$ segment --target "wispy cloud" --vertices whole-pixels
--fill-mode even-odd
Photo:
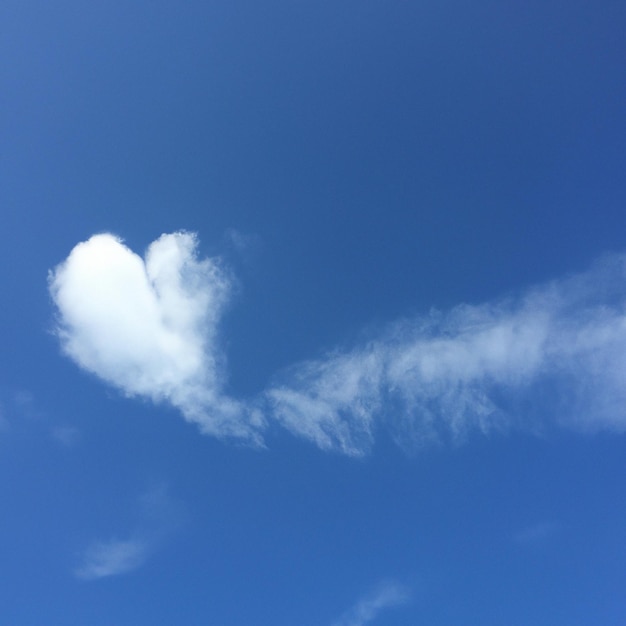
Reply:
[[[87,548],[83,556],[82,563],[75,571],[77,577],[86,580],[91,580],[124,574],[140,567],[148,557],[151,551],[149,544],[144,540],[137,537],[125,540],[113,539],[102,542],[96,542]]]
[[[11,392],[7,401],[0,401],[0,434],[4,431],[10,431],[15,435],[32,435],[41,433],[42,428],[57,443],[67,448],[74,447],[80,440],[80,434],[79,430],[66,424],[54,424],[54,417],[42,409],[34,394],[30,391],[23,389]]]
[[[217,325],[229,296],[230,279],[217,260],[197,258],[195,235],[180,232],[162,236],[149,246],[144,260],[125,246],[119,238],[109,234],[96,235],[75,247],[67,259],[50,273],[49,288],[59,313],[58,332],[63,349],[78,365],[132,396],[143,396],[157,402],[166,401],[178,408],[188,420],[197,423],[204,432],[219,436],[235,436],[254,439],[258,424],[245,406],[220,394],[225,372],[224,360],[218,348]]]
[[[138,503],[140,518],[138,525],[126,539],[114,538],[95,541],[86,548],[80,558],[80,562],[74,571],[76,577],[85,580],[92,580],[124,574],[137,569],[143,565],[169,534],[179,526],[183,518],[181,507],[170,496],[165,485],[161,485],[156,488],[148,491],[141,496]]]
[[[358,346],[337,349],[318,359],[299,363],[274,377],[274,382],[251,403],[223,396],[225,361],[219,350],[217,325],[228,298],[230,279],[217,260],[197,259],[195,237],[185,232],[162,236],[149,247],[144,261],[111,235],[98,235],[79,245],[50,275],[50,290],[59,311],[59,334],[64,350],[77,364],[127,393],[169,402],[209,435],[241,437],[259,443],[269,419],[325,449],[358,455],[368,452],[380,428],[388,429],[401,446],[410,447],[436,442],[459,442],[473,432],[486,433],[515,429],[538,430],[558,426],[592,431],[599,429],[626,431],[626,256],[609,255],[586,272],[533,288],[520,294],[481,305],[461,305],[447,312],[438,312],[393,323]]]
[[[518,544],[527,546],[540,544],[544,542],[550,537],[557,533],[560,528],[559,524],[553,521],[542,521],[523,528],[514,533],[513,538],[514,542]]]
[[[33,421],[39,420],[45,417],[45,415],[38,407],[34,396],[30,391],[24,390],[19,390],[14,394],[13,401],[16,413],[21,417]]]
[[[76,445],[80,440],[80,431],[76,428],[69,426],[58,426],[52,429],[52,435],[53,439],[66,448],[70,448]]]
[[[323,448],[335,448],[350,454],[362,454],[372,445],[376,429],[384,423],[401,445],[421,445],[435,441],[461,441],[472,431],[485,433],[513,428],[536,429],[557,425],[584,430],[608,429],[626,431],[626,277],[624,256],[609,256],[588,272],[533,289],[519,296],[478,306],[461,305],[447,313],[437,313],[396,323],[366,344],[294,366],[267,394],[274,416],[295,434],[312,440]]]
[[[406,604],[410,599],[410,595],[407,588],[395,582],[386,582],[379,585],[369,594],[361,599],[337,621],[333,622],[333,626],[364,626],[375,620],[382,611]]]

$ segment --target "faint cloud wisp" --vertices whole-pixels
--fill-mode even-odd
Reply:
[[[513,538],[514,542],[520,545],[527,546],[535,545],[543,543],[559,531],[560,527],[558,523],[551,521],[544,521],[528,526],[514,533]]]
[[[138,501],[140,521],[136,529],[125,539],[114,538],[95,541],[86,548],[81,556],[79,565],[73,570],[76,577],[85,580],[93,580],[125,574],[140,568],[158,548],[166,538],[183,523],[185,515],[180,504],[172,499],[165,485],[161,485],[142,494]]]
[[[407,588],[395,582],[385,582],[377,587],[369,594],[361,599],[337,621],[333,622],[332,626],[364,626],[375,620],[382,611],[392,608],[398,607],[407,603],[410,599],[410,595]]]
[[[67,448],[75,447],[80,440],[80,431],[74,427],[68,426],[57,426],[52,431],[52,436],[58,443]]]
[[[139,538],[133,538],[125,540],[112,539],[108,541],[96,542],[87,548],[83,556],[82,563],[75,571],[77,577],[86,580],[91,580],[123,574],[131,571],[141,566],[149,556],[151,550],[147,542]]]

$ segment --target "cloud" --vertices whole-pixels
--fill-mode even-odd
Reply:
[[[80,440],[80,431],[74,427],[68,426],[58,426],[52,429],[52,436],[58,443],[67,448],[74,447]]]
[[[150,245],[143,259],[124,245],[120,239],[110,234],[96,235],[75,247],[67,259],[50,273],[49,290],[58,310],[58,333],[64,352],[81,367],[116,387],[129,396],[141,396],[157,402],[168,402],[181,411],[185,418],[198,424],[203,432],[219,436],[231,436],[255,440],[258,425],[244,405],[221,395],[225,368],[217,343],[217,326],[229,296],[230,280],[218,261],[210,259],[198,260],[196,253],[197,242],[194,234],[179,232],[164,235]]]
[[[105,542],[97,542],[91,545],[85,552],[82,564],[74,571],[77,577],[86,580],[92,580],[124,574],[140,567],[148,557],[151,551],[149,545],[142,539],[134,538],[125,540],[112,539]]]
[[[372,442],[376,416],[383,410],[384,356],[379,348],[359,348],[352,352],[332,355],[323,360],[307,362],[294,367],[287,373],[290,383],[269,389],[266,394],[271,406],[274,417],[292,432],[311,440],[324,449],[337,449],[348,454],[359,454]]]
[[[513,534],[513,541],[518,544],[528,546],[540,544],[544,542],[553,535],[560,529],[560,525],[553,521],[544,521],[525,527]]]
[[[181,232],[162,236],[149,246],[144,260],[130,250],[116,236],[99,234],[76,246],[67,259],[50,273],[50,291],[59,312],[58,333],[65,353],[82,367],[126,393],[173,405],[208,434],[260,443],[267,424],[273,421],[324,449],[357,456],[368,452],[381,428],[387,430],[400,446],[408,448],[443,442],[460,443],[473,433],[505,432],[515,429],[540,432],[557,426],[586,431],[604,430],[626,431],[626,255],[609,255],[585,272],[536,287],[517,295],[479,305],[462,304],[450,310],[396,321],[360,344],[347,348],[338,348],[317,359],[298,363],[280,374],[251,402],[224,396],[225,360],[219,349],[218,323],[228,300],[231,280],[217,259],[198,260],[196,236]]]
[[[33,421],[41,419],[45,417],[43,412],[37,407],[34,396],[30,391],[20,390],[15,393],[14,396],[13,401],[16,412],[22,417]]]
[[[160,485],[141,495],[138,501],[139,522],[133,532],[125,539],[114,538],[103,541],[98,540],[89,545],[82,554],[79,565],[74,571],[76,577],[85,580],[94,580],[128,573],[142,566],[168,536],[178,528],[184,520],[184,512],[179,504],[172,499],[165,485]]]
[[[626,430],[626,258],[612,255],[593,267],[589,272],[534,288],[521,295],[478,306],[461,305],[446,313],[436,313],[394,323],[366,344],[330,353],[323,358],[294,365],[266,394],[275,417],[288,429],[326,449],[337,449],[349,454],[364,454],[374,442],[376,429],[384,425],[403,447],[445,441],[459,443],[473,432],[488,433],[516,428],[540,430],[556,425],[586,431],[606,429],[622,432]]]
[[[387,582],[380,585],[372,592],[361,600],[338,620],[333,623],[333,626],[363,626],[375,620],[379,614],[383,610],[400,606],[408,602],[410,598],[409,592],[405,587],[394,582]]]

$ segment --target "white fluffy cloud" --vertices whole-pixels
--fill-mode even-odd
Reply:
[[[216,260],[197,258],[195,236],[187,232],[160,236],[141,259],[112,234],[97,235],[75,247],[67,259],[50,273],[50,291],[59,311],[59,334],[64,350],[77,364],[127,393],[170,403],[208,434],[240,437],[259,443],[267,420],[275,420],[293,433],[310,440],[322,448],[359,456],[371,447],[378,429],[386,427],[401,446],[423,445],[430,442],[461,441],[472,432],[486,433],[517,428],[536,430],[558,425],[584,430],[626,431],[626,256],[611,255],[585,273],[559,280],[507,299],[478,306],[461,305],[446,313],[436,313],[391,324],[368,342],[349,349],[338,349],[319,359],[293,365],[251,403],[229,398],[222,393],[226,365],[218,350],[217,325],[229,295],[230,280]]]
[[[75,247],[66,260],[50,273],[50,292],[59,311],[59,335],[64,351],[80,366],[132,396],[143,396],[157,402],[166,401],[177,407],[188,420],[197,423],[204,432],[220,436],[233,436],[255,439],[256,428],[245,407],[221,394],[224,370],[216,339],[217,325],[228,297],[230,284],[228,277],[216,261],[210,259],[198,260],[196,253],[196,237],[191,233],[179,232],[164,235],[150,245],[143,259],[125,246],[119,238],[109,234],[96,235]]]

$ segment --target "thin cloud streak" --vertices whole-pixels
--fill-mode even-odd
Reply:
[[[50,291],[59,313],[58,333],[64,352],[80,366],[131,396],[142,396],[157,402],[169,402],[205,433],[221,437],[236,437],[260,446],[267,426],[272,421],[321,448],[356,456],[368,453],[381,429],[386,429],[402,448],[449,442],[457,445],[473,433],[507,432],[512,430],[541,431],[557,426],[586,431],[605,429],[623,433],[626,422],[626,255],[608,255],[586,272],[536,287],[516,296],[480,305],[461,305],[446,313],[436,312],[390,324],[377,335],[350,349],[337,349],[319,359],[298,363],[275,377],[271,385],[250,402],[223,395],[226,367],[219,346],[218,324],[228,300],[232,280],[217,259],[198,259],[196,235],[180,232],[162,236],[149,247],[144,259],[130,251],[118,238],[104,233],[77,245],[66,260],[50,273]]]
[[[140,538],[132,538],[125,540],[113,539],[103,542],[96,542],[87,548],[83,556],[81,565],[75,571],[76,577],[85,580],[93,580],[127,573],[140,567],[146,560],[152,551],[148,542]]]
[[[387,582],[380,585],[371,593],[362,599],[338,620],[334,622],[332,626],[364,626],[375,620],[382,611],[406,604],[410,599],[410,595],[407,588],[394,582]]]
[[[514,542],[520,545],[527,546],[533,546],[543,543],[560,530],[560,524],[553,521],[544,521],[526,527],[514,533],[513,538]]]
[[[133,532],[126,539],[114,538],[103,541],[99,540],[92,543],[82,553],[79,566],[73,571],[76,577],[85,580],[94,580],[129,573],[141,567],[166,539],[173,532],[184,522],[185,514],[180,504],[171,498],[166,485],[160,485],[143,493],[138,500],[139,522]]]
[[[409,447],[437,442],[461,442],[472,432],[488,433],[513,429],[539,430],[555,425],[582,430],[626,430],[626,376],[625,257],[615,256],[604,259],[588,272],[530,290],[518,297],[478,306],[462,305],[445,314],[435,312],[427,317],[398,322],[364,346],[333,353],[324,358],[299,364],[283,375],[283,381],[266,392],[274,417],[295,434],[314,441],[318,446],[354,455],[365,454],[374,442],[376,430],[383,424],[401,445]]]
[[[58,443],[67,448],[72,448],[79,443],[81,435],[79,430],[70,426],[59,426],[52,429],[52,436]]]

